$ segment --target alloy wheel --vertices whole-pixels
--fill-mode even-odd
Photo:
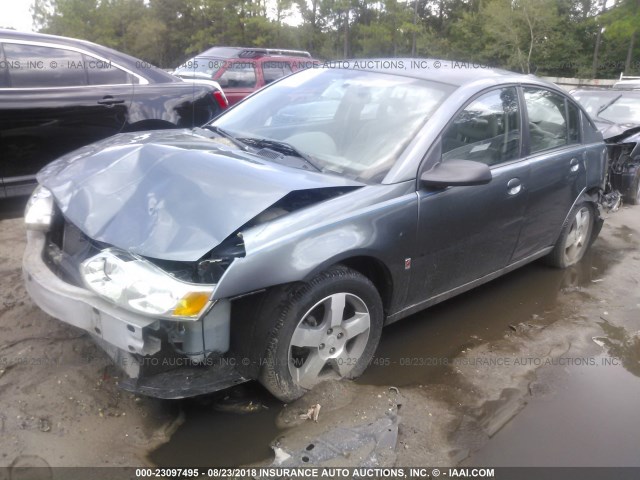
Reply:
[[[347,377],[364,352],[368,341],[371,325],[370,313],[364,301],[354,294],[341,292],[330,295],[316,303],[302,318],[294,331],[290,342],[288,359],[289,371],[294,382],[305,389],[310,389],[324,379]]]
[[[591,219],[591,212],[588,207],[581,207],[576,213],[571,225],[570,230],[566,238],[564,253],[567,264],[572,264],[580,260],[588,245],[589,239],[588,237],[590,229]]]

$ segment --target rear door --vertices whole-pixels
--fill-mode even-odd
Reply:
[[[555,244],[564,221],[574,203],[586,186],[587,181],[586,168],[586,150],[581,140],[580,110],[566,95],[547,89],[533,86],[523,88],[527,119],[527,139],[525,147],[528,152],[531,169],[528,204],[522,233],[513,260],[519,260]]]
[[[526,159],[521,158],[521,128],[522,118],[517,87],[511,86],[492,90],[476,98],[457,114],[441,136],[442,162],[455,159],[483,162],[490,166],[493,179],[487,185],[449,187],[445,189],[419,189],[418,249],[412,265],[412,283],[409,302],[416,303],[449,291],[497,271],[506,266],[517,243],[526,206],[529,165]]]
[[[128,74],[124,74],[125,85],[90,85],[100,78],[122,76],[104,61],[87,69],[89,58],[79,50],[64,46],[15,41],[4,41],[2,46],[8,68],[7,82],[4,87],[0,87],[0,148],[3,153],[0,170],[7,195],[28,194],[33,186],[36,173],[45,165],[56,158],[75,149],[119,132],[125,122],[127,111],[126,97],[131,95],[133,85]]]

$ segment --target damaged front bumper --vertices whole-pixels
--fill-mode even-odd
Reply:
[[[229,344],[230,305],[227,300],[217,301],[202,319],[194,321],[182,322],[168,321],[134,313],[118,307],[86,289],[69,283],[58,277],[44,260],[43,255],[48,243],[46,231],[27,230],[27,245],[23,259],[23,272],[27,291],[36,304],[49,315],[85,331],[106,351],[115,363],[126,375],[120,386],[132,392],[163,398],[180,398],[213,392],[246,381],[224,357]]]

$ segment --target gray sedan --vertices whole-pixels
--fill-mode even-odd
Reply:
[[[389,68],[314,68],[291,75],[263,89],[201,129],[122,134],[68,154],[42,170],[26,212],[28,244],[24,259],[25,282],[33,300],[46,312],[89,333],[127,374],[121,385],[131,391],[170,399],[213,392],[250,379],[260,380],[276,397],[290,402],[325,379],[358,377],[372,359],[384,326],[541,258],[560,269],[578,263],[602,226],[599,207],[607,160],[603,139],[583,109],[557,87],[536,78],[493,69],[459,69],[445,61],[440,69],[414,68],[413,60],[392,60]]]

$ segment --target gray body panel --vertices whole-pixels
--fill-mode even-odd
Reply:
[[[246,252],[246,257],[234,260],[221,279],[214,293],[214,298],[224,298],[279,284],[305,280],[333,264],[348,258],[362,256],[380,260],[387,268],[393,283],[393,297],[388,310],[394,310],[401,307],[409,280],[410,270],[405,270],[404,260],[411,257],[415,246],[417,209],[417,200],[414,181],[391,185],[370,185],[322,203],[279,218],[266,224],[256,226],[243,232]]]

